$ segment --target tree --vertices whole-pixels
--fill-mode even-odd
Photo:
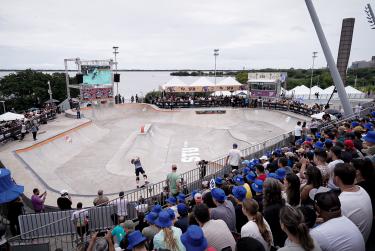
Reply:
[[[32,107],[41,107],[45,101],[49,100],[48,87],[47,81],[50,81],[53,94],[53,98],[62,101],[66,99],[66,92],[65,73],[58,73],[48,74],[27,69],[29,70],[22,71],[8,75],[0,79],[0,98],[6,101],[6,106],[9,110],[13,108],[19,112],[26,110]],[[75,89],[71,91],[72,98],[78,96],[78,90]],[[71,83],[74,83],[75,79],[70,79]]]
[[[248,80],[248,72],[246,71],[240,71],[242,72],[238,72],[235,77],[236,77],[236,80],[241,83],[244,84],[246,84]]]

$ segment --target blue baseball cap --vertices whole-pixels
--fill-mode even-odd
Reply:
[[[286,174],[286,169],[284,168],[278,168],[275,173],[277,176],[279,180],[283,180],[285,178]]]
[[[250,172],[250,168],[246,167],[243,169],[243,174],[246,175]]]
[[[355,121],[351,123],[351,127],[353,128],[360,125],[357,121]]]
[[[130,233],[129,234],[128,239],[128,243],[127,250],[131,250],[135,247],[142,243],[143,241],[144,243],[147,239],[146,237],[142,235],[142,233],[138,230],[137,230]]]
[[[170,197],[166,199],[166,202],[170,204],[174,204],[173,205],[177,203],[177,199],[174,197]]]
[[[363,139],[365,142],[369,142],[375,144],[375,131],[369,131]]]
[[[303,141],[302,139],[298,139],[296,142],[295,140],[295,144],[298,145],[302,145]]]
[[[247,180],[251,181],[255,181],[256,177],[257,177],[255,173],[252,171],[248,173],[246,177],[247,179]]]
[[[250,161],[246,159],[242,161],[242,164],[247,165],[249,162]]]
[[[246,197],[247,192],[245,188],[242,186],[235,186],[234,188],[233,186],[232,193],[236,199],[240,200],[238,201],[243,201]]]
[[[369,131],[373,131],[374,129],[373,128],[373,124],[371,123],[366,123],[365,125],[364,123],[364,128],[368,130]]]
[[[311,137],[306,137],[306,141],[310,142],[314,140]],[[320,134],[319,134],[320,135]],[[320,137],[320,136],[319,137]]]
[[[242,175],[236,175],[233,179],[234,182],[238,185],[243,185],[244,184],[244,180]]]
[[[202,230],[199,226],[195,225],[190,225],[185,233],[182,234],[180,238],[182,243],[185,247],[187,251],[203,251],[207,249],[208,245],[207,239],[206,239]]]
[[[275,173],[269,173],[268,175],[267,173],[267,178],[279,179],[278,175]]]
[[[324,143],[324,144],[328,143],[332,143],[334,142],[330,139],[326,139]]]
[[[166,211],[165,210],[161,212],[160,212],[158,217],[156,221],[155,220],[155,225],[161,228],[166,228],[171,226],[172,224],[172,222],[170,214]]]
[[[152,212],[148,213],[145,217],[145,219],[148,223],[152,224],[155,224],[155,220],[158,218],[158,214],[154,212]]]
[[[375,111],[372,111],[371,114],[372,117],[375,117]]]
[[[183,215],[187,215],[188,213],[188,207],[185,205],[187,204],[181,203],[177,205],[177,210],[178,214]]]
[[[178,202],[181,203],[185,203],[185,201],[186,195],[182,193],[179,193],[177,197]]]
[[[319,141],[315,143],[314,148],[315,149],[324,149],[324,143],[320,141]]]
[[[216,201],[222,202],[226,200],[226,196],[224,190],[223,190],[219,188],[215,188],[211,190],[211,192],[213,199],[218,200]]]
[[[169,215],[171,220],[174,220],[176,216],[175,217],[175,213],[173,209],[169,208],[166,209],[166,210]]]
[[[158,204],[154,206],[151,211],[156,213],[159,214],[162,210],[162,209],[161,205]]]
[[[220,177],[216,177],[215,180],[215,182],[216,184],[221,185],[223,184],[223,178],[219,176]]]
[[[263,181],[258,179],[256,179],[254,183],[251,184],[252,189],[256,192],[261,193],[263,190]]]

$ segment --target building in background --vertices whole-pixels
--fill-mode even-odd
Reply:
[[[287,72],[252,72],[248,74],[248,79],[247,84],[248,82],[250,92],[252,97],[268,97],[272,98],[277,97],[281,94],[281,90],[282,84],[285,84],[287,79]]]
[[[375,56],[372,56],[371,60],[369,61],[361,60],[363,61],[354,61],[351,66],[352,69],[369,68],[375,68]]]

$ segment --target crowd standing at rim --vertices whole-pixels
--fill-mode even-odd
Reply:
[[[153,205],[144,216],[144,211],[138,211],[138,222],[127,218],[127,211],[123,212],[127,201],[119,202],[118,210],[114,219],[116,227],[106,232],[103,238],[92,232],[88,250],[169,250],[173,251],[236,250],[299,250],[319,251],[356,250],[361,251],[373,249],[375,245],[374,216],[375,191],[374,174],[375,148],[375,111],[368,116],[341,123],[329,129],[312,133],[308,126],[298,122],[295,130],[301,132],[290,144],[266,153],[258,159],[249,160],[243,159],[241,155],[235,157],[236,162],[231,162],[232,150],[228,155],[228,164],[234,169],[222,177],[215,177],[215,187],[208,188],[207,182],[203,182],[201,191],[192,191],[191,198],[181,193],[181,177],[177,172],[177,166],[172,166],[172,171],[167,177],[170,188],[166,198],[167,206]],[[77,231],[81,236],[85,233],[90,220],[82,211],[82,203],[78,203],[72,221],[77,225]],[[33,204],[35,212],[43,212],[46,193],[40,194],[38,189],[34,189]],[[102,191],[98,191],[98,196],[94,201],[95,206],[110,203]]]

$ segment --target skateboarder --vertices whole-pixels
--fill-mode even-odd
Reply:
[[[135,157],[137,158],[131,160],[131,165],[132,163],[135,167],[136,179],[137,188],[139,188],[139,182],[140,178],[139,177],[139,173],[141,173],[142,174],[146,185],[150,182],[147,181],[147,175],[146,175],[141,163],[139,157]]]

